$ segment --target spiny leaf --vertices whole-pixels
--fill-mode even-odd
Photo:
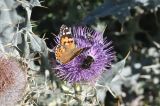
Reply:
[[[123,23],[124,22],[126,17],[129,16],[130,16],[130,8],[131,8],[139,4],[139,2],[137,2],[134,0],[108,0],[106,1],[100,6],[94,10],[85,18],[84,18],[83,22],[87,24],[89,24],[95,21],[97,18],[101,18],[107,16],[112,15],[117,17],[119,21]]]
[[[102,85],[106,85],[106,84],[111,82],[114,77],[121,72],[125,65],[127,57],[129,56],[130,52],[128,52],[127,56],[122,60],[119,62],[113,65],[112,64],[111,70],[107,70],[107,71],[103,73],[102,78],[98,80],[98,83]]]
[[[117,63],[113,65],[112,66],[111,70],[107,71],[103,73],[102,78],[100,78],[96,84],[97,92],[97,97],[103,102],[105,101],[103,101],[105,97],[105,95],[101,95],[103,91],[104,94],[107,90],[108,91],[112,94],[112,96],[116,98],[117,95],[115,93],[111,88],[110,86],[111,82],[115,76],[119,74],[121,72],[125,65],[127,57],[129,56],[130,52],[130,50],[127,55],[124,59]],[[120,86],[118,86],[119,88],[120,90]],[[121,83],[119,82],[118,82],[119,84]]]

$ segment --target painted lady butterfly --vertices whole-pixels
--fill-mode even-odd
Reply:
[[[71,28],[66,26],[67,25],[62,25],[60,29],[60,34],[59,32],[60,40],[60,41],[58,45],[56,46],[55,53],[56,61],[57,59],[60,63],[65,64],[72,60],[73,59],[80,54],[83,50],[82,48],[77,48],[73,37],[72,38]]]

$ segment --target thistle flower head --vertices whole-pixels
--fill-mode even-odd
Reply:
[[[73,27],[72,30],[72,36],[75,42],[77,48],[83,48],[83,51],[77,55],[67,63],[65,64],[57,64],[55,72],[56,74],[60,79],[65,80],[71,83],[80,82],[92,82],[99,78],[102,73],[107,69],[105,68],[110,68],[111,64],[114,59],[115,55],[115,52],[113,51],[113,47],[111,46],[112,42],[106,42],[108,41],[103,39],[103,34],[94,30],[90,28],[79,26],[77,27]]]
[[[22,67],[20,67],[19,63],[15,59],[9,58],[2,54],[0,54],[0,101],[1,105],[6,106],[15,106],[15,105],[21,98],[24,91],[24,90],[26,83],[26,75],[24,71],[23,72]]]

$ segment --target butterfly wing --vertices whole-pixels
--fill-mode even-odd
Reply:
[[[55,54],[56,60],[59,60],[60,61],[64,52],[65,52],[65,48],[63,46],[59,45],[57,45],[55,50]]]
[[[65,48],[61,46],[62,47],[57,47],[56,50],[55,54],[56,58],[60,63],[65,64],[72,60],[73,59],[80,54],[80,53],[84,50],[79,48],[69,49],[65,49]]]
[[[65,35],[71,36],[71,28],[66,26],[67,25],[62,25],[60,28],[59,36],[61,37]]]
[[[68,63],[70,61],[80,54],[83,50],[84,49],[75,48],[75,49],[68,51],[64,53],[61,59],[61,62],[64,64]]]

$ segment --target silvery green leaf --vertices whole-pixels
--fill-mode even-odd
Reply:
[[[128,15],[129,17],[130,15],[130,8],[131,8],[139,4],[140,2],[133,0],[106,0],[103,4],[91,12],[88,16],[84,18],[83,22],[87,24],[89,24],[93,22],[98,18],[101,18],[106,16],[113,15],[119,18],[118,19],[118,20],[123,23]]]
[[[154,41],[153,43],[154,43],[156,47],[160,49],[160,44]]]
[[[30,0],[30,4],[33,6],[41,6],[40,1],[38,0]]]
[[[19,42],[17,39],[18,32],[17,29],[17,25],[24,22],[24,18],[19,15],[18,14],[17,10],[16,9],[18,5],[18,3],[16,1],[12,0],[1,0],[0,3],[0,41],[3,46],[4,46],[4,50],[7,52],[12,52],[12,54],[19,55],[15,48],[13,47],[17,47],[17,43]]]
[[[151,9],[156,7],[160,5],[160,0],[148,0],[149,4],[148,2],[149,5],[148,8],[152,8]]]
[[[113,81],[114,78],[116,78],[116,76],[120,74],[124,68],[126,61],[127,57],[128,57],[130,53],[129,51],[127,55],[124,59],[117,63],[113,65],[112,64],[111,70],[109,70],[103,73],[101,78],[97,81],[96,87],[97,91],[97,96],[101,102],[104,102],[105,95],[104,95],[106,91],[109,91],[113,96],[114,97],[115,97],[121,93],[122,93],[121,86],[122,83],[123,85],[123,80],[115,80]]]
[[[30,37],[30,41],[31,49],[35,52],[37,52],[41,53],[41,63],[42,61],[41,65],[41,69],[44,70],[44,68],[49,67],[48,54],[48,49],[44,40],[35,35],[31,36]]]
[[[125,58],[119,62],[115,64],[112,65],[111,70],[106,70],[102,75],[102,76],[98,81],[98,83],[102,85],[106,85],[106,84],[111,82],[115,76],[119,74],[119,72],[120,74],[123,69],[125,65],[127,57],[129,56],[130,52],[129,52]]]
[[[149,0],[135,0],[136,2],[140,2],[141,3],[145,6],[147,6],[149,4]]]

